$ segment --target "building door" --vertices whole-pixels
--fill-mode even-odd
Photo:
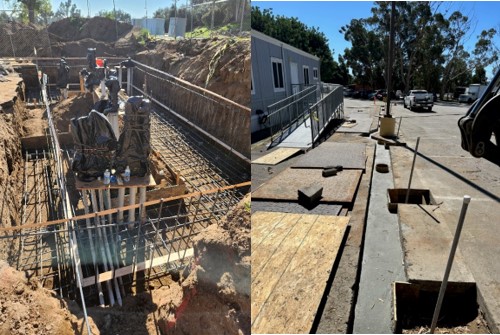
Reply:
[[[295,94],[299,92],[300,90],[299,79],[298,64],[296,63],[291,62],[290,65],[290,74],[291,80],[292,94]]]

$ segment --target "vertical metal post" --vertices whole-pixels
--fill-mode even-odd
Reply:
[[[116,66],[116,67],[118,74],[118,78],[119,82],[120,90],[122,89],[123,79],[123,74],[122,67],[120,66]]]
[[[462,207],[458,223],[450,252],[442,283],[440,289],[431,325],[430,334],[433,334],[436,326],[440,311],[447,285],[449,276],[453,263],[455,253],[457,248],[461,233],[463,225],[468,206],[471,200],[471,196],[465,195],[464,194]]]
[[[140,192],[139,197],[139,204],[142,206],[144,206],[144,204],[146,201],[146,187],[144,186],[145,187],[141,187],[139,191]],[[141,215],[140,219],[143,220],[146,218],[146,211],[144,210],[140,213]]]
[[[411,185],[414,168],[417,154],[418,153],[418,149],[420,138],[419,136],[417,139],[416,146],[414,150],[414,156],[411,170],[409,179],[407,191],[405,199],[405,203],[407,204],[408,203]]]
[[[398,138],[400,128],[402,120],[402,117],[400,117],[400,121],[398,126],[397,135],[396,133],[396,138]]]
[[[134,228],[135,216],[135,208],[131,208],[130,210],[129,208],[128,219],[129,222],[128,227],[129,229],[133,229]],[[137,189],[137,187],[131,187],[129,191],[129,205],[133,205],[135,204]]]
[[[118,189],[118,204],[117,219],[118,223],[123,223],[123,217],[124,212],[122,208],[124,205],[125,192],[125,188],[123,187],[122,187]]]
[[[86,224],[89,241],[94,269],[95,269],[95,275],[98,276],[99,272],[94,244],[94,238],[92,235],[90,219],[86,219]],[[100,306],[103,307],[105,306],[104,296],[102,290],[101,282],[97,282],[98,295]],[[89,214],[89,209],[87,196],[86,191],[83,191],[82,196],[82,200],[84,207],[85,214]]]
[[[128,68],[127,69],[127,94],[130,98],[131,95],[132,89],[132,68],[130,67]]]

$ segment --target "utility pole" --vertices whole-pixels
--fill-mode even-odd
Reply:
[[[390,27],[389,46],[388,54],[387,71],[386,69],[387,75],[387,99],[386,116],[389,117],[391,116],[390,111],[391,96],[392,88],[392,75],[393,63],[394,37],[394,32],[395,34],[394,27],[395,1],[391,1],[391,6]]]

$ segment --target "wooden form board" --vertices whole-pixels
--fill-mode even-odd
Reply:
[[[257,212],[252,215],[252,263],[251,294],[252,298],[251,307],[251,331],[256,334],[279,333],[293,334],[298,333],[309,333],[333,266],[343,239],[349,218],[345,217],[267,212]]]
[[[324,168],[328,166],[334,166],[341,165],[345,169],[360,169],[364,170],[366,166],[366,144],[362,143],[348,143],[328,142],[324,142],[316,148],[310,151],[298,160],[292,167],[297,168]]]
[[[287,168],[264,184],[251,194],[253,199],[287,200],[298,201],[298,189],[304,188],[314,184],[321,185],[323,189],[321,202],[352,203],[361,178],[362,170],[344,170],[340,172],[335,176],[327,177],[322,177],[322,169],[299,169]]]
[[[413,282],[441,282],[443,278],[453,239],[453,235],[446,225],[445,221],[436,210],[439,207],[431,205],[422,205],[398,204],[398,213],[404,256],[404,260],[408,281]],[[463,256],[459,248],[455,255],[454,260],[449,279],[449,283],[475,283],[474,279],[467,267]]]
[[[120,185],[121,184],[116,183],[105,185],[102,180],[95,180],[91,182],[84,182],[75,177],[75,185],[76,189],[80,190],[91,189],[108,189],[106,188],[115,189],[121,188],[140,187],[147,187],[156,186],[156,183],[154,179],[151,174],[149,174],[143,177],[139,177],[131,176],[129,182],[124,182]]]
[[[272,152],[253,161],[252,162],[253,164],[274,165],[275,165],[281,162],[300,151],[302,150],[299,148],[278,148]]]
[[[82,287],[92,286],[98,282],[103,282],[119,277],[134,273],[135,272],[147,270],[150,267],[155,267],[182,259],[182,255],[185,258],[189,258],[193,257],[194,253],[194,249],[190,248],[191,249],[181,250],[179,252],[175,252],[170,255],[163,256],[157,257],[152,260],[148,260],[143,262],[138,263],[134,265],[130,265],[110,271],[105,272],[101,273],[97,276],[93,276],[84,278],[82,282]]]

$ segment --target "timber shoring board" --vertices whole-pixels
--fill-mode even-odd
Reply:
[[[91,189],[108,189],[108,188],[112,189],[123,188],[138,187],[142,187],[146,186],[149,187],[156,186],[156,182],[150,173],[142,177],[131,176],[129,182],[125,182],[121,185],[116,183],[112,183],[105,185],[102,180],[96,180],[89,182],[85,182],[78,179],[78,177],[75,177],[75,185],[76,189],[80,190]]]
[[[252,215],[252,306],[251,313],[252,333],[309,333],[339,249],[341,245],[349,218],[323,215],[293,214],[262,212],[257,212]],[[274,232],[277,228],[282,231]],[[259,227],[264,225],[266,229]],[[256,236],[260,234],[265,236]]]
[[[436,282],[440,283],[442,281],[453,239],[454,238],[436,209],[439,207],[431,205],[420,205],[398,204],[398,213],[404,257],[405,268],[408,280],[411,282]],[[454,284],[463,283],[474,283],[474,279],[466,265],[459,248],[455,255],[452,268],[450,274],[449,282]]]
[[[282,147],[284,148],[279,148],[268,154],[257,159],[251,162],[254,164],[273,165],[275,165],[283,161],[292,156],[302,150],[299,148],[288,148]]]
[[[366,166],[366,144],[362,143],[348,143],[328,142],[324,142],[320,145],[306,154],[291,166],[294,168],[324,168],[328,166],[334,166],[341,165],[345,169],[360,169],[364,170]]]
[[[322,169],[299,169],[287,168],[264,184],[251,194],[253,199],[286,200],[298,201],[298,189],[309,186],[314,183],[318,184],[323,187],[323,192],[321,202],[352,203],[362,174],[362,170],[344,170],[340,172],[335,176],[329,177],[322,177]]]
[[[252,202],[251,208],[252,212],[263,211],[275,212],[290,213],[309,214],[324,215],[328,215],[337,216],[342,209],[342,205],[332,204],[319,204],[312,209],[308,209],[298,203],[294,202],[272,201],[260,201],[256,199]]]

